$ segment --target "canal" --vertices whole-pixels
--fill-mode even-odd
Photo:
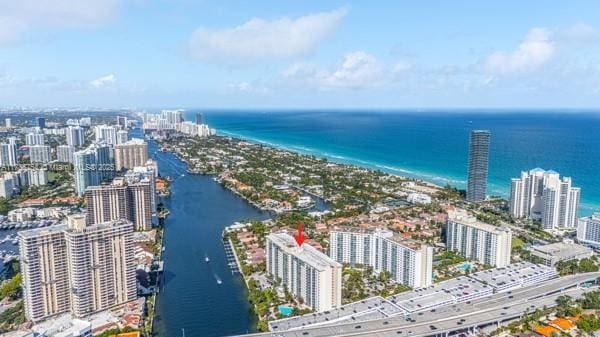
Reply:
[[[185,328],[185,337],[198,337],[223,336],[253,331],[256,323],[247,299],[247,292],[241,276],[232,274],[227,263],[221,236],[222,229],[236,221],[251,219],[266,219],[270,215],[254,208],[231,192],[214,182],[211,176],[187,174],[185,164],[169,153],[158,152],[156,143],[152,141],[148,144],[150,155],[158,162],[160,174],[174,178],[171,187],[172,196],[163,201],[170,214],[165,223],[164,250],[164,283],[158,296],[154,334],[160,337],[173,337],[182,336]],[[210,263],[204,262],[205,255],[210,258]],[[223,283],[217,284],[219,278]]]

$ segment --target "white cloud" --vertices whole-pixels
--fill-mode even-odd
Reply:
[[[548,62],[556,54],[556,44],[552,39],[549,29],[537,27],[530,30],[527,34],[524,39],[515,50],[511,52],[499,51],[495,52],[488,56],[484,63],[485,70],[490,73],[503,74],[526,72],[537,68]]]
[[[271,58],[282,58],[310,53],[315,49],[317,45],[330,36],[346,13],[346,9],[338,9],[333,11],[307,15],[293,19],[287,17],[270,21],[258,18],[254,18],[239,26],[218,30],[213,30],[206,28],[198,28],[192,35],[189,41],[190,54],[199,59],[226,62],[242,63]]]
[[[235,92],[247,94],[258,94],[263,95],[269,93],[270,91],[268,88],[263,85],[259,83],[252,83],[244,81],[243,82],[231,84],[229,85],[229,89]]]
[[[335,66],[329,69],[321,69],[313,63],[295,63],[288,67],[280,74],[284,83],[300,86],[312,87],[322,90],[328,90],[341,88],[356,89],[380,86],[395,80],[402,74],[410,69],[411,65],[400,62],[392,66],[388,66],[379,61],[376,57],[363,51],[357,51],[344,55],[342,58]]]
[[[108,75],[102,76],[98,78],[91,81],[90,85],[96,88],[100,88],[106,86],[115,82],[116,78],[114,74],[110,74]]]
[[[119,5],[119,0],[22,0],[11,1],[7,0],[0,0],[0,45],[12,42],[18,39],[20,35],[29,30],[34,28],[63,27],[75,27],[95,25],[104,22],[113,18]]]
[[[600,30],[585,23],[581,22],[567,28],[562,31],[562,36],[566,41],[571,42],[577,42],[582,41],[582,42],[594,40],[600,38]]]
[[[373,55],[360,51],[345,55],[335,68],[334,71],[323,79],[323,85],[330,87],[343,87],[356,88],[380,85],[384,78],[384,67]]]

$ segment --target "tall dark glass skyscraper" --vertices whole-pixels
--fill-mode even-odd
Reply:
[[[40,127],[38,128],[44,129],[46,127],[45,118],[43,117],[36,117],[35,120],[35,126]]]
[[[469,149],[468,172],[467,201],[474,202],[480,202],[485,200],[486,196],[486,192],[488,172],[488,163],[490,136],[490,132],[487,130],[473,130],[470,134]]]
[[[198,113],[200,112],[196,113],[195,118],[196,120],[195,121],[197,125],[203,124],[203,118],[202,113]]]

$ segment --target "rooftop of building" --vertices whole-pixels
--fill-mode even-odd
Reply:
[[[138,337],[140,336],[140,332],[138,331],[133,331],[135,332],[130,332],[122,333],[115,335],[111,335],[108,337]]]
[[[399,244],[409,249],[414,250],[420,250],[426,247],[428,247],[427,246],[420,242],[409,238],[406,238],[400,235],[395,234],[395,235],[386,238],[386,239]]]
[[[534,264],[529,262],[521,262],[502,267],[485,270],[470,274],[470,277],[479,281],[490,285],[495,288],[501,287],[504,285],[514,283],[524,279],[529,279],[538,275],[542,275],[550,273],[556,274],[555,269],[547,266]]]
[[[117,147],[131,145],[145,145],[146,143],[144,139],[138,138],[133,138],[125,142],[120,144],[114,145]]]
[[[511,231],[505,227],[500,227],[496,226],[477,220],[477,218],[468,214],[465,210],[452,210],[448,212],[448,220],[468,226],[472,227],[489,232],[498,234]]]
[[[377,230],[381,230],[386,231],[385,229],[373,227],[365,227],[337,225],[330,230],[330,232],[346,232],[362,234],[372,234],[376,232]]]
[[[32,229],[20,231],[18,233],[19,236],[25,238],[30,238],[45,235],[49,235],[62,232],[66,230],[69,227],[65,224],[56,224],[58,225],[51,226]]]
[[[46,227],[32,229],[20,231],[18,233],[19,236],[25,238],[25,239],[35,237],[63,232],[77,232],[78,230],[74,228],[69,228],[68,224],[62,223]],[[84,232],[99,230],[121,225],[132,224],[129,220],[120,219],[91,225],[87,225],[83,227]]]
[[[583,220],[589,220],[600,221],[600,212],[596,212],[591,215],[592,216],[580,218]]]
[[[555,318],[549,322],[550,325],[554,325],[558,327],[563,330],[569,330],[574,328],[576,326],[571,321],[565,318]]]
[[[422,308],[433,306],[448,301],[460,301],[464,297],[492,291],[492,287],[477,281],[468,277],[461,276],[456,278],[445,281],[439,283],[435,283],[427,287],[415,289],[411,291],[402,293],[388,298],[389,301],[410,312],[418,311]]]
[[[579,255],[590,254],[594,253],[592,249],[578,244],[572,243],[559,242],[550,244],[538,246],[533,246],[532,249],[536,252],[553,257],[555,257],[559,259],[563,259]]]
[[[71,233],[82,232],[88,232],[100,230],[118,226],[127,225],[132,225],[132,222],[128,220],[123,219],[119,219],[117,220],[109,221],[90,225],[86,225],[86,226],[82,228],[83,230],[75,228],[71,228],[67,227],[66,231]]]
[[[46,337],[64,337],[79,336],[82,331],[89,330],[91,331],[91,323],[87,321],[72,318],[69,314],[64,314],[48,320],[34,326],[32,329],[35,333],[38,333]]]
[[[533,330],[538,334],[547,337],[551,337],[555,335],[560,335],[560,331],[558,329],[548,326],[540,326],[542,327],[537,327]]]
[[[383,228],[375,227],[370,227],[344,226],[335,226],[330,232],[348,232],[362,234],[374,234],[378,232],[384,234],[383,237],[390,241],[398,243],[407,248],[413,250],[418,250],[422,249],[424,245],[420,242],[395,234],[391,231],[387,229]]]
[[[532,174],[538,173],[542,173],[546,172],[543,168],[537,167],[535,168],[530,170],[529,173]]]
[[[333,260],[310,245],[305,243],[299,247],[294,238],[286,232],[275,233],[269,234],[267,238],[289,254],[295,256],[306,263],[319,270],[324,270],[328,268],[335,267],[342,268],[341,264]]]

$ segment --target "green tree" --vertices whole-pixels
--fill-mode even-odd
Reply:
[[[577,322],[577,327],[581,330],[589,334],[595,331],[600,330],[600,319],[594,315],[582,315],[578,321]]]
[[[594,263],[594,261],[588,258],[585,258],[579,261],[579,272],[584,273],[591,272],[595,272],[599,270],[598,266]]]
[[[18,273],[8,281],[4,283],[0,289],[0,299],[9,298],[14,300],[20,295],[21,289],[21,284],[22,278],[20,273]]]
[[[600,291],[590,291],[592,292],[587,292],[583,294],[583,299],[580,301],[584,309],[600,309]]]

